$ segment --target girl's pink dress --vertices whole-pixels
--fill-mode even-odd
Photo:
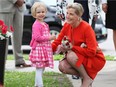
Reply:
[[[30,52],[29,58],[32,63],[32,66],[39,68],[41,68],[48,67],[53,68],[53,55],[52,50],[51,43],[49,39],[44,39],[39,41],[39,39],[36,40],[37,44],[33,50],[33,46]],[[41,26],[42,24],[42,28],[39,28],[38,27],[38,31],[34,31],[34,29],[33,27],[33,32],[38,32],[42,35],[37,36],[40,38],[43,37],[47,38],[50,37],[50,34],[48,25],[46,24],[43,25],[42,23]],[[39,29],[43,29],[41,30],[39,30]],[[32,37],[33,39],[33,34]],[[41,31],[43,32],[40,32]]]

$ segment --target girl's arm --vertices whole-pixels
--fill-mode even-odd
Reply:
[[[42,30],[43,28],[42,27],[38,25],[34,25],[32,29],[32,37],[38,42],[42,42],[49,41],[50,40],[50,36],[43,36],[43,31]]]

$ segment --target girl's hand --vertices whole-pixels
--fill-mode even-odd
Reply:
[[[56,38],[56,36],[55,35],[51,35],[50,38],[50,40],[55,40]]]

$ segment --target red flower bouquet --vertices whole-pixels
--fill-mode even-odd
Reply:
[[[71,40],[66,36],[64,36],[62,40],[62,44],[58,46],[56,52],[54,53],[58,54],[61,53],[61,50],[60,50],[62,46],[66,49],[71,49],[72,45]],[[66,52],[65,50],[64,54]]]
[[[62,45],[66,48],[71,48],[71,43],[70,39],[66,36],[65,35],[62,41]]]
[[[9,37],[13,34],[12,33],[14,30],[12,26],[10,26],[10,31],[8,31],[8,27],[1,19],[0,22],[0,38],[1,40]]]

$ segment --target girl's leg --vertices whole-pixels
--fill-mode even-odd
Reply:
[[[43,81],[42,77],[44,69],[45,68],[36,68],[35,83],[35,87],[43,87]]]
[[[90,85],[93,81],[88,75],[83,65],[79,66],[81,67],[76,67],[75,65],[78,60],[78,58],[76,54],[72,51],[70,51],[69,53],[68,51],[67,57],[67,61],[71,64],[69,65],[73,65],[71,66],[76,69],[77,73],[78,71],[81,76],[82,76],[83,82],[81,86],[82,87],[89,87]]]

